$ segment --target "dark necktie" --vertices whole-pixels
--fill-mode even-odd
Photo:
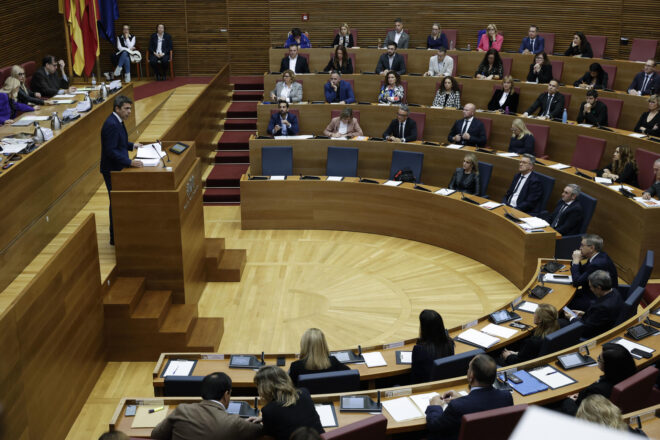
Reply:
[[[556,226],[557,228],[561,216],[565,210],[568,206],[565,202],[562,207],[560,209],[557,215],[552,224],[552,227],[556,229]]]
[[[534,38],[532,41],[531,39],[531,51],[532,53],[534,52],[534,48],[535,40]]]
[[[400,123],[399,126],[399,136],[398,136],[401,140],[404,136],[404,130],[403,123]]]
[[[651,75],[645,75],[645,78],[642,86],[640,91],[643,95],[643,93],[647,86],[650,79]]]
[[[514,190],[509,198],[508,203],[510,203],[514,195],[515,195],[524,179],[524,176],[520,175],[520,177],[514,189]]]
[[[551,106],[553,99],[553,95],[548,95],[547,109],[545,113],[546,116],[550,116],[550,112]]]

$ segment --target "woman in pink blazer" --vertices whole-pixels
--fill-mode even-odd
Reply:
[[[497,28],[495,24],[488,24],[486,33],[482,35],[478,45],[478,51],[487,51],[492,48],[496,49],[499,53],[501,50],[503,42],[503,36],[499,34]]]
[[[353,113],[351,108],[345,108],[338,117],[333,118],[324,131],[324,135],[333,138],[346,136],[345,137],[363,136],[363,132],[356,118],[353,117]]]

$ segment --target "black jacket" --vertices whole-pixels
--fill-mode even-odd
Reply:
[[[572,235],[579,234],[583,218],[583,209],[580,203],[576,199],[560,214],[561,209],[566,205],[564,201],[560,199],[551,215],[547,219],[551,226],[558,217],[558,222],[555,228],[561,235]]]
[[[379,74],[385,70],[391,70],[396,71],[400,76],[406,73],[406,68],[405,61],[403,56],[397,53],[394,54],[394,56],[391,69],[389,67],[389,61],[387,53],[385,53],[380,56],[375,72]]]
[[[310,73],[308,63],[306,58],[298,54],[294,73]],[[280,73],[284,72],[284,71],[289,69],[289,56],[287,55],[282,59],[280,69]]]
[[[549,83],[553,77],[552,66],[551,64],[542,64],[540,72],[536,73],[533,68],[534,68],[535,62],[530,65],[529,71],[527,77],[527,81],[531,82],[535,82],[542,83]]]
[[[552,101],[550,103],[550,118],[561,118],[563,113],[564,105],[564,96],[558,92],[552,97]],[[539,115],[545,115],[548,105],[549,99],[549,95],[546,91],[538,96],[534,103],[525,112],[531,115],[538,109],[541,109]]]
[[[494,93],[488,105],[488,110],[505,110],[508,106],[510,113],[517,113],[519,98],[519,93],[509,93],[503,105],[500,106],[499,102],[502,97],[503,93],[504,93],[502,89],[497,89]]]
[[[44,66],[35,72],[31,81],[31,88],[34,92],[38,92],[44,97],[51,97],[56,95],[60,89],[67,89],[69,86],[69,82],[59,77],[57,73],[49,74],[46,72]]]
[[[596,89],[601,89],[608,88],[608,76],[607,72],[603,71],[601,76],[597,78],[595,83],[593,87]],[[579,87],[583,83],[591,84],[593,78],[588,70],[582,77],[574,82],[574,87]]]
[[[463,145],[482,147],[487,143],[487,136],[484,124],[480,120],[474,117],[467,131],[470,136],[470,140],[461,139],[458,143],[453,138],[454,136],[461,133],[463,125],[464,119],[460,119],[455,122],[448,136],[448,141],[451,143],[456,143]]]
[[[404,138],[405,142],[411,142],[417,140],[417,129],[416,122],[411,118],[407,118],[404,129]],[[383,138],[388,138],[386,137],[392,136],[400,138],[399,127],[399,123],[398,119],[393,119],[390,124],[386,130],[383,134]]]
[[[608,126],[608,111],[607,107],[603,102],[596,100],[589,113],[584,113],[584,108],[586,101],[581,104],[578,115],[577,120],[578,123],[583,123],[583,122],[597,126]]]
[[[272,436],[277,440],[288,440],[293,432],[300,427],[309,427],[314,429],[319,433],[325,432],[321,424],[319,416],[315,409],[314,403],[307,389],[301,387],[298,401],[294,405],[286,407],[275,401],[270,402],[262,408],[263,434]]]
[[[463,168],[459,166],[455,171],[453,175],[449,184],[449,188],[456,190],[460,192],[464,192],[476,195],[480,195],[480,184],[479,177],[478,173],[472,172],[469,174],[465,174]]]
[[[541,209],[540,204],[543,194],[543,188],[541,180],[535,172],[531,172],[527,178],[518,196],[516,209],[529,214],[538,213]],[[519,179],[521,178],[521,174],[517,172],[502,202],[509,205]]]

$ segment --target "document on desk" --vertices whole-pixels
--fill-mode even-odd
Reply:
[[[507,339],[515,335],[518,331],[518,330],[494,324],[491,323],[481,329],[481,331],[490,335]]]
[[[618,191],[623,188],[624,189],[632,193],[636,190],[629,186],[620,184],[615,184],[613,185],[606,186],[610,189],[616,191]]]
[[[498,156],[505,157],[516,157],[520,156],[516,153],[512,152],[500,152],[502,153],[497,153]]]
[[[396,187],[400,186],[403,182],[401,181],[388,180],[382,184],[386,186],[391,186]]]
[[[581,124],[577,124],[577,126],[581,127],[590,128],[594,126],[592,124],[584,123],[579,123]]]
[[[543,228],[549,226],[548,222],[540,218],[536,217],[521,217],[520,220],[521,220],[526,224],[532,228]]]
[[[171,359],[168,363],[162,377],[175,376],[190,376],[193,369],[197,362],[193,360],[179,359]]]
[[[156,167],[160,165],[162,165],[162,163],[161,159],[137,159],[141,161],[144,167]]]
[[[343,177],[341,176],[329,176],[325,179],[328,181],[342,181],[343,179]]]
[[[461,333],[457,336],[457,339],[462,342],[467,343],[471,345],[475,345],[482,348],[489,348],[494,345],[498,343],[500,339],[482,332],[473,328],[470,328],[465,331]]]
[[[459,149],[463,148],[463,145],[457,144],[452,144],[454,143],[447,145],[446,148],[455,149]]]
[[[432,398],[440,394],[436,392],[432,392],[428,393],[411,395],[410,398],[421,411],[424,415],[426,410],[429,405]],[[443,408],[446,408],[446,404],[442,404]]]
[[[515,309],[520,310],[531,313],[535,313],[536,310],[539,304],[527,301],[525,301],[518,305],[519,306]]]
[[[398,351],[397,353],[399,357],[399,363],[402,364],[412,364],[412,351]]]
[[[629,136],[640,139],[646,137],[646,135],[641,133],[630,133]]]
[[[375,367],[388,366],[381,352],[370,352],[368,353],[362,353],[362,355],[366,365],[370,368]]]
[[[660,207],[660,202],[657,201],[659,200],[652,199],[646,200],[641,197],[634,197],[634,200],[646,207]]]
[[[623,338],[619,338],[611,341],[612,342],[618,344],[624,347],[630,352],[634,349],[638,349],[645,352],[654,353],[655,349],[633,342]]]
[[[482,203],[480,206],[489,210],[492,210],[501,206],[502,206],[502,203],[499,203],[490,201],[488,202]]]
[[[132,423],[131,428],[153,428],[167,417],[169,406],[165,405],[140,405],[138,407]],[[150,414],[149,410],[155,410]]]
[[[559,274],[545,274],[543,278],[544,282],[559,284],[572,284],[572,277],[571,275]]]
[[[556,389],[568,385],[575,383],[576,381],[572,378],[566,375],[550,365],[547,365],[540,368],[533,370],[529,371],[529,373],[540,381],[548,385],[552,389]]]
[[[548,168],[552,168],[558,170],[569,168],[569,166],[561,163],[555,163],[557,164],[549,165]]]
[[[320,419],[323,428],[332,427],[337,427],[338,425],[336,415],[333,404],[315,404],[315,409]]]
[[[275,139],[287,139],[291,140],[302,139],[310,139],[314,137],[314,135],[292,135],[290,136],[274,136]]]
[[[280,181],[282,181],[286,180],[286,176],[278,175],[274,175],[269,177],[269,180]]]
[[[161,150],[162,149],[159,143],[154,143],[150,144],[147,144],[137,148],[136,159],[159,159],[167,154]]]
[[[400,422],[425,417],[423,413],[419,409],[415,403],[408,397],[403,397],[382,402],[383,406],[396,422]]]
[[[612,182],[612,180],[608,178],[605,178],[596,176],[594,179],[596,183],[607,184],[611,184]]]
[[[57,105],[61,105],[72,104],[77,101],[71,99],[52,99],[53,103]]]
[[[444,188],[441,189],[436,191],[435,190],[434,194],[440,194],[438,195],[448,196],[456,192],[456,190],[455,190]]]
[[[70,99],[75,98],[75,95],[73,94],[59,94],[54,96],[51,98],[56,100],[59,99]]]

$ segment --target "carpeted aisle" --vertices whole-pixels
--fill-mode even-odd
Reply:
[[[134,97],[135,101],[145,98],[185,85],[190,84],[208,84],[212,78],[211,76],[203,76],[201,77],[176,77],[173,79],[169,79],[165,81],[154,81],[144,85],[138,86],[134,88]]]

